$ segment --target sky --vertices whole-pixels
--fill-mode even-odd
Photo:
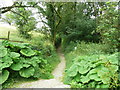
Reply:
[[[13,1],[11,0],[0,0],[0,7],[7,6],[11,6],[13,3]]]

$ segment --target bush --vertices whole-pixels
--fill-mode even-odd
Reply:
[[[72,63],[70,67],[66,69],[66,74],[64,75],[66,75],[64,79],[64,83],[66,84],[70,84],[72,88],[109,88],[114,87],[114,88],[119,86],[118,81],[119,77],[118,79],[118,69],[120,65],[118,63],[118,53],[114,53],[116,54],[108,55],[98,55],[84,56],[80,56],[72,60]]]
[[[41,77],[41,74],[39,73],[43,73],[41,71],[47,63],[47,62],[48,61],[43,58],[42,57],[41,52],[36,50],[32,50],[31,48],[32,46],[30,44],[26,43],[20,43],[12,42],[4,41],[3,41],[1,46],[0,44],[0,53],[1,51],[0,55],[1,59],[0,60],[0,67],[2,71],[0,73],[0,84],[2,84],[7,80],[9,76],[11,71],[19,72],[19,74],[21,77],[28,78],[30,77],[39,78]]]
[[[107,54],[115,52],[113,48],[110,48],[112,47],[108,44],[104,44],[100,43],[96,44],[98,43],[87,43],[83,41],[81,42],[76,42],[78,43],[73,42],[69,42],[71,43],[64,49],[65,53],[73,52],[74,53],[80,55],[86,55],[101,54]],[[117,52],[117,49],[116,50]]]

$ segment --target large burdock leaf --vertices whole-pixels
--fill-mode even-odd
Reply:
[[[7,55],[7,48],[3,47],[5,46],[0,46],[0,57],[3,57]]]
[[[101,81],[100,77],[96,74],[98,73],[93,73],[95,74],[91,74],[90,73],[89,78],[96,81]]]
[[[10,55],[10,57],[14,59],[15,58],[21,57],[20,56],[20,54],[15,52],[11,52]]]
[[[32,67],[28,67],[30,68],[24,68],[19,71],[19,73],[22,77],[26,77],[26,78],[30,77],[34,75],[35,69]]]
[[[116,53],[117,54],[110,55],[108,58],[109,62],[113,64],[118,64],[118,59],[119,61],[118,56],[118,54]]]
[[[35,56],[31,58],[31,61],[36,61],[37,63],[41,63],[41,60],[37,57]]]
[[[41,69],[39,68],[39,64],[38,63],[35,67],[34,66],[35,70],[33,77],[38,78],[40,78],[41,74]]]
[[[78,70],[80,74],[84,74],[88,72],[90,69],[90,67],[86,65],[82,66],[84,65],[80,66],[79,65]]]
[[[30,59],[26,59],[30,62],[28,63],[35,67],[37,64],[41,62],[41,60],[37,57],[35,56]]]
[[[94,69],[90,70],[88,74],[91,75],[89,74],[93,74],[97,72],[97,69]]]
[[[88,83],[90,80],[91,79],[87,76],[81,76],[80,79],[81,82],[84,83]]]
[[[7,56],[6,56],[1,59],[0,60],[0,69],[6,68],[10,66],[11,66],[11,65],[13,62],[11,58]]]
[[[25,48],[26,47],[24,43],[11,42],[9,42],[9,46],[13,48],[15,47],[20,48],[18,49]]]
[[[9,67],[13,70],[18,71],[23,68],[23,64],[21,63],[15,63],[13,64]]]
[[[116,65],[111,65],[110,64],[109,69],[112,73],[114,73],[120,68]]]
[[[25,49],[21,49],[21,51],[20,51],[23,55],[28,56],[32,56],[36,54],[31,48],[23,48]]]
[[[97,72],[98,75],[104,84],[106,84],[110,83],[110,79],[111,81],[110,77],[110,73],[108,69],[108,68],[103,67],[100,71]]]
[[[0,72],[0,84],[4,83],[8,78],[9,76],[9,71],[7,70],[3,70],[1,74]]]
[[[68,71],[67,74],[72,77],[76,76],[78,71],[78,65],[77,64],[73,64]]]

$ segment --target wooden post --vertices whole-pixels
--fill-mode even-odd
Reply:
[[[8,31],[8,41],[10,38],[10,31]]]

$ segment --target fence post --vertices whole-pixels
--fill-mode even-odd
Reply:
[[[8,31],[8,41],[10,38],[10,31]]]

